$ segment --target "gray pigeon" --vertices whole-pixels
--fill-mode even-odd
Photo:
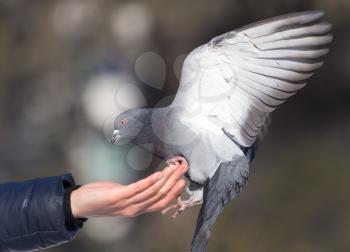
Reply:
[[[306,85],[305,81],[323,64],[321,57],[327,54],[329,50],[327,46],[332,40],[330,23],[320,21],[324,14],[318,10],[285,15],[253,24],[224,34],[197,48],[188,55],[183,66],[180,85],[173,103],[166,107],[150,109],[132,109],[118,115],[115,121],[115,129],[111,143],[116,143],[123,139],[131,139],[137,144],[169,162],[188,162],[190,168],[187,176],[190,183],[187,188],[189,199],[183,202],[180,197],[177,204],[169,209],[176,209],[175,216],[188,207],[202,203],[192,244],[192,252],[205,251],[215,221],[227,203],[238,195],[247,183],[250,164],[254,157],[256,142],[266,124],[270,113],[286,100]]]

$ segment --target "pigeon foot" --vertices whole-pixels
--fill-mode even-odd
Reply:
[[[164,215],[173,210],[175,210],[176,211],[172,214],[171,218],[174,219],[177,217],[188,208],[198,204],[201,204],[202,202],[201,200],[193,199],[190,198],[190,199],[184,201],[180,198],[182,197],[180,195],[177,199],[177,204],[172,205],[169,207],[163,210],[162,213]]]

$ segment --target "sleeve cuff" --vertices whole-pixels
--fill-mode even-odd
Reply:
[[[73,231],[82,228],[83,224],[87,219],[88,218],[75,218],[72,213],[71,206],[71,202],[70,197],[72,192],[82,186],[80,185],[75,185],[65,188],[63,200],[63,204],[65,220],[65,225],[67,229],[68,230]]]

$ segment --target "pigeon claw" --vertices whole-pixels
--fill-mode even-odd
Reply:
[[[168,166],[172,165],[176,165],[176,163],[179,163],[180,165],[184,165],[183,164],[187,166],[188,168],[189,166],[187,160],[182,156],[176,156],[166,161],[166,163]]]
[[[171,218],[174,219],[180,215],[186,208],[184,202],[184,200],[183,202],[180,195],[177,199],[177,203],[170,206],[162,211],[162,215],[164,215],[171,211],[175,210],[176,211],[172,214]]]
[[[175,211],[171,216],[172,220],[176,218],[183,212],[188,208],[198,204],[201,204],[202,202],[203,201],[191,199],[183,201],[181,198],[181,196],[180,195],[177,199],[177,203],[170,206],[162,211],[162,215],[164,215],[173,210],[175,210]]]

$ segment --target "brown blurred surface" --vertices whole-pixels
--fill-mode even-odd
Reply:
[[[308,83],[306,88],[273,113],[270,132],[259,148],[247,188],[239,197],[227,207],[215,226],[208,251],[273,252],[316,252],[350,251],[349,148],[350,128],[350,32],[350,0],[267,0],[169,1],[159,0],[145,1],[35,0],[1,0],[0,8],[0,181],[55,175],[71,171],[79,183],[108,179],[126,183],[142,177],[152,171],[129,168],[126,148],[111,146],[105,137],[104,122],[99,116],[105,107],[101,105],[114,78],[122,83],[134,82],[141,91],[141,97],[136,103],[153,105],[163,98],[175,93],[179,83],[173,70],[176,59],[217,35],[261,19],[291,12],[318,9],[326,12],[325,19],[333,24],[334,42],[323,66]],[[188,251],[199,208],[193,208],[174,221],[156,214],[146,215],[136,219],[87,223],[74,242],[46,251],[136,251]],[[152,67],[142,68],[141,77],[135,69],[140,56],[149,51],[155,52],[164,62],[153,55]],[[165,62],[166,74],[157,75]]]

